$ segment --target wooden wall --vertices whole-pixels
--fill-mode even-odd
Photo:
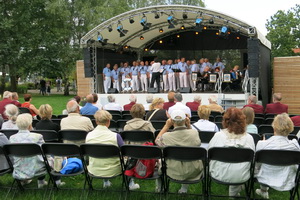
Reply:
[[[281,102],[289,105],[289,114],[300,114],[300,56],[296,56],[294,57],[275,57],[274,60],[273,76],[274,82],[274,92],[278,93],[282,93],[283,98]]]
[[[77,81],[77,95],[83,97],[84,97],[89,94],[90,94],[92,90],[91,85],[92,87],[92,78],[85,78],[84,69],[84,61],[82,60],[78,60],[76,63]]]

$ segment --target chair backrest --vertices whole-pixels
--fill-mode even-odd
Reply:
[[[126,114],[130,114],[130,113],[129,109],[128,111],[122,111],[122,115]]]
[[[19,112],[20,114],[27,113],[31,114],[29,108],[23,107],[19,107]]]
[[[265,119],[269,118],[273,118],[278,114],[267,113],[269,114],[265,114]]]
[[[45,142],[58,142],[59,140],[59,136],[57,132],[53,130],[32,130],[32,132],[38,133],[44,136],[43,137],[43,138]]]
[[[109,129],[119,130],[117,129],[119,128],[117,122],[115,120],[111,120],[110,123]]]
[[[36,119],[33,119],[32,123],[32,127],[35,128],[37,123],[40,121]]]
[[[91,121],[93,125],[94,129],[97,125],[96,120],[95,119],[91,119]]]
[[[51,119],[52,122],[60,126],[61,120],[62,119]]]
[[[191,115],[193,116],[196,115],[194,116],[198,115],[197,111],[191,111]]]
[[[13,129],[1,129],[0,132],[3,133],[9,140],[10,136],[11,136],[17,133],[19,130]]]
[[[262,137],[258,134],[253,133],[249,133],[253,138],[255,145],[259,142],[258,141],[262,139]]]
[[[162,129],[164,126],[166,122],[167,121],[157,120],[151,120],[151,122],[154,128],[157,129]]]
[[[122,137],[124,141],[137,142],[144,142],[149,141],[154,142],[154,134],[150,131],[124,131],[122,132],[121,133],[121,137]]]
[[[87,117],[91,119],[95,119],[94,116],[95,115],[81,115]]]
[[[222,115],[222,113],[215,111],[211,111],[211,112],[210,116],[211,115],[214,117]]]
[[[39,155],[43,155],[41,148],[38,144],[32,143],[11,143],[13,144],[8,144],[4,145],[4,151],[8,156],[25,157],[29,157]]]
[[[57,115],[57,118],[60,119],[67,117],[69,116],[67,115]]]
[[[264,119],[264,114],[260,113],[255,113],[255,117],[263,117]]]
[[[300,130],[300,126],[294,126],[294,128],[293,132],[292,132],[289,134],[297,135],[297,134]]]
[[[123,130],[125,125],[126,125],[126,123],[128,120],[121,119],[117,121],[118,127],[120,130]]]
[[[85,140],[87,133],[86,131],[82,130],[73,130],[69,129],[67,130],[61,130],[57,133],[59,133],[60,139],[64,140],[77,141],[81,140]]]
[[[252,149],[244,148],[224,147],[215,147],[208,150],[208,160],[214,160],[223,162],[228,163],[235,163],[248,162],[252,162],[254,158],[254,152]]]
[[[207,151],[205,148],[199,147],[195,147],[177,146],[168,146],[163,149],[163,155],[165,159],[172,159],[174,160],[187,162],[188,161],[202,160],[204,163],[205,161],[204,166],[206,162],[207,158]]]
[[[264,124],[272,125],[271,124],[273,123],[274,119],[275,118],[266,118]]]
[[[123,114],[122,117],[122,119],[126,119],[129,120],[133,118],[131,115],[132,114]]]
[[[223,127],[222,122],[215,122],[215,123],[219,129],[222,129]]]
[[[215,117],[212,115],[209,116],[209,121],[214,122],[215,121]]]
[[[223,116],[222,115],[218,115],[216,116],[215,117],[215,122],[222,122],[223,118]]]
[[[161,159],[162,157],[162,152],[160,148],[156,146],[152,146],[136,145],[123,145],[121,148],[121,150],[122,156],[126,156],[138,159]]]
[[[105,110],[107,111],[111,114],[113,115],[114,114],[122,115],[122,112],[121,111],[113,110]]]
[[[258,127],[262,124],[264,124],[265,120],[263,117],[255,117],[254,120],[253,124],[254,124]]]
[[[298,137],[295,135],[289,134],[288,137],[289,141],[290,140],[296,139],[298,142]]]
[[[0,157],[2,157],[6,159],[6,161],[3,160],[3,162],[5,162],[10,163],[9,167],[6,169],[4,169],[0,170],[0,176],[1,176],[10,172],[11,172],[11,164],[9,158],[5,152],[4,153],[4,149],[1,145],[0,148]]]
[[[43,144],[42,145],[42,149],[44,153],[44,154],[48,155],[59,156],[79,156],[80,158],[81,154],[80,147],[74,144],[58,143],[45,143]]]
[[[84,144],[80,145],[80,148],[83,156],[87,156],[95,158],[101,158],[120,157],[120,154],[121,156],[120,150],[117,146],[109,144]]]
[[[192,121],[198,121],[200,119],[198,115],[192,115],[191,120]]]
[[[255,162],[260,163],[268,164],[269,165],[284,166],[295,165],[299,165],[300,163],[300,153],[299,151],[279,150],[259,150],[261,151],[257,151],[255,155]]]
[[[206,131],[198,131],[201,142],[202,143],[209,143],[210,141],[213,137],[215,133],[216,132]]]
[[[119,114],[112,114],[112,119],[116,121],[123,118],[122,117],[120,114]]]
[[[273,133],[274,131],[272,126],[270,125],[263,124],[259,126],[258,129],[258,133],[261,135],[265,133]]]

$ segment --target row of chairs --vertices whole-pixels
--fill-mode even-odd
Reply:
[[[13,166],[9,158],[13,156],[20,157],[28,157],[37,155],[41,155],[44,160],[46,170],[45,174],[48,173],[50,177],[48,182],[52,185],[49,196],[51,195],[54,189],[58,189],[53,176],[64,177],[76,176],[83,173],[85,177],[84,189],[89,189],[87,196],[93,188],[93,179],[103,179],[114,178],[117,176],[107,177],[100,177],[89,173],[87,169],[88,157],[103,159],[116,157],[120,160],[122,181],[122,193],[125,188],[126,194],[126,198],[129,191],[128,185],[130,178],[124,174],[125,167],[124,158],[129,157],[137,159],[160,159],[162,162],[162,173],[154,173],[153,177],[142,180],[151,180],[160,179],[162,184],[160,194],[169,194],[169,183],[172,182],[183,184],[191,184],[202,183],[202,195],[204,199],[223,195],[216,195],[211,189],[211,183],[214,182],[218,184],[229,185],[245,185],[246,198],[250,198],[254,183],[254,169],[255,163],[259,163],[278,166],[300,165],[300,152],[296,151],[276,150],[264,150],[256,152],[250,149],[236,148],[212,148],[208,150],[201,147],[185,147],[171,146],[161,149],[155,146],[131,145],[124,145],[119,149],[117,146],[105,144],[82,144],[80,147],[73,144],[68,144],[46,143],[41,146],[34,144],[24,143],[26,144],[8,144],[0,148],[0,155],[4,155],[9,162],[10,168],[5,171],[2,171],[1,175],[12,172]],[[226,163],[243,163],[247,162],[251,164],[249,172],[250,177],[247,181],[238,183],[226,182],[216,179],[210,176],[209,162],[218,161]],[[176,180],[168,175],[168,167],[165,162],[170,159],[183,162],[187,162],[201,160],[204,166],[203,175],[199,180],[190,181],[182,180]],[[83,169],[77,173],[65,175],[54,171],[50,167],[47,155],[55,156],[76,157],[80,158],[83,162]],[[299,199],[298,191],[299,179],[299,166],[298,171],[295,181],[295,187],[290,192],[290,199],[294,199],[297,193]],[[13,183],[8,192],[7,196],[16,182],[19,189],[24,190],[20,180],[14,179]]]

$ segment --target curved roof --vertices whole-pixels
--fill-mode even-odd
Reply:
[[[149,46],[156,41],[160,39],[176,33],[194,30],[195,24],[195,20],[199,17],[203,18],[202,24],[207,27],[207,30],[214,30],[218,31],[222,26],[227,26],[232,31],[238,32],[242,35],[248,37],[255,37],[260,39],[261,43],[270,49],[271,45],[269,41],[252,26],[244,22],[226,14],[200,7],[183,5],[162,5],[158,6],[154,6],[137,9],[123,13],[108,20],[100,24],[87,33],[84,37],[81,38],[81,47],[88,47],[92,43],[101,46],[103,45],[98,42],[93,42],[98,40],[98,36],[104,39],[107,39],[107,44],[101,48],[114,49],[127,45],[136,50]],[[173,16],[173,18],[177,23],[174,28],[169,28],[168,16]],[[144,30],[140,22],[142,19],[146,19],[147,23],[151,23],[148,30]],[[116,28],[121,25],[123,29],[128,31],[122,38]],[[179,29],[182,25],[186,26],[184,30]],[[183,14],[187,14],[187,18],[183,18]],[[163,29],[163,33],[159,33],[159,29]],[[130,23],[130,19],[133,19],[134,23]],[[214,23],[209,23],[212,18]],[[139,39],[143,35],[143,40]]]

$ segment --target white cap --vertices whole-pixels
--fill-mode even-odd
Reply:
[[[180,110],[174,110],[171,114],[171,119],[177,121],[181,121],[185,119],[186,117],[186,115],[184,111]]]

